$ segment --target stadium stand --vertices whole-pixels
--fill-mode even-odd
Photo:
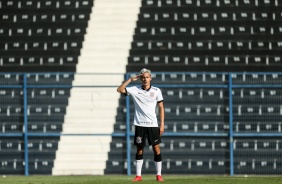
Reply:
[[[134,34],[127,65],[127,72],[135,72],[146,66],[155,72],[183,72],[182,73],[153,74],[153,85],[164,84],[226,84],[229,76],[219,75],[215,72],[268,72],[280,71],[281,54],[279,53],[281,33],[281,29],[279,25],[281,18],[279,11],[281,4],[278,0],[270,1],[219,0],[215,1],[205,0],[143,0]],[[229,129],[228,118],[229,109],[228,104],[228,93],[227,89],[199,88],[192,88],[186,89],[180,88],[162,88],[165,101],[166,122],[165,131],[172,132],[228,133]],[[276,88],[260,89],[254,89],[237,88],[232,91],[233,101],[234,124],[233,131],[237,133],[281,133],[281,122],[276,119],[281,113],[278,96],[281,90]],[[209,153],[215,153],[210,155],[201,155],[202,150],[194,149],[195,155],[202,156],[194,158],[190,146],[182,148],[176,152],[185,154],[173,155],[166,148],[162,147],[164,158],[163,173],[171,173],[170,167],[178,173],[189,174],[207,173],[212,174],[229,174],[229,142],[215,139],[214,142],[220,146],[210,146],[216,149],[225,146],[217,152],[207,149]],[[234,169],[237,174],[276,174],[282,172],[277,167],[280,163],[277,158],[281,155],[280,147],[281,137],[275,137],[269,140],[250,138],[244,142],[243,138],[236,139],[234,144],[254,144],[255,140],[264,146],[255,150],[234,147],[235,160]],[[279,75],[257,75],[233,74],[232,79],[234,84],[265,84],[274,85],[280,83]],[[114,169],[126,171],[124,158],[116,158],[117,153],[109,152],[109,159],[114,160],[107,163],[106,173],[114,172]],[[115,128],[116,132],[125,132],[125,99],[121,96]],[[145,173],[155,174],[155,170],[152,164],[152,158],[146,158],[143,169]],[[180,138],[181,145],[187,145],[192,138],[195,142],[192,147],[196,147],[197,140],[189,136]],[[112,151],[118,148],[124,155],[126,150],[119,138]],[[164,136],[163,145],[171,145],[170,141],[174,138]],[[214,72],[212,75],[196,75],[198,71]],[[199,143],[204,149],[208,145],[213,145],[206,140]],[[134,147],[131,153],[133,159],[135,151]],[[184,72],[196,72],[189,75]],[[134,108],[130,108],[131,116]],[[267,156],[268,152],[272,156]],[[131,169],[135,169],[134,164]]]
[[[62,85],[110,85],[117,86],[123,79],[123,75],[115,76],[115,73],[123,74],[129,72],[134,73],[146,66],[153,71],[153,85],[165,84],[171,85],[201,84],[210,86],[206,88],[162,88],[165,104],[166,120],[165,131],[171,133],[206,133],[227,135],[230,129],[229,122],[228,89],[215,87],[211,85],[227,85],[228,75],[217,72],[270,72],[281,71],[281,11],[282,3],[277,0],[113,0],[0,0],[0,73],[0,118],[0,175],[16,175],[25,174],[23,127],[24,115],[23,100],[24,90],[17,87],[23,84],[23,72],[30,72],[26,75],[28,84],[34,87],[27,89],[28,106],[27,111],[28,123],[27,132],[37,134],[28,139],[29,174],[60,175],[126,174],[129,163],[134,174],[136,162],[127,163],[125,136],[54,136],[60,133],[75,134],[126,133],[126,112],[125,97],[116,93],[113,88],[96,88],[89,90],[82,88],[56,87]],[[163,174],[230,174],[230,143],[228,137],[220,136],[205,137],[197,136],[163,136],[161,146],[163,157]],[[281,89],[268,86],[265,88],[233,88],[233,133],[276,135],[281,133]],[[234,174],[281,174],[281,136],[263,137],[234,137]],[[233,84],[238,85],[280,85],[282,80],[281,74],[250,75],[233,73],[232,78]],[[144,154],[143,174],[156,174],[151,154]],[[131,120],[134,108],[131,100],[130,104]],[[78,73],[97,73],[101,75],[83,75]],[[145,153],[152,152],[151,148],[146,147]],[[134,147],[131,151],[131,159],[135,154]],[[134,125],[129,129],[134,132]]]
[[[12,72],[16,71],[29,72],[38,72],[42,71],[46,72],[69,71],[75,72],[83,40],[93,3],[94,2],[89,0],[77,1],[73,0],[55,1],[43,1],[39,0],[19,1],[0,1],[1,12],[0,17],[1,26],[0,31],[1,44],[0,72]]]
[[[23,84],[23,76],[21,72],[32,72],[26,76],[29,85],[39,86],[42,85],[71,85],[74,79],[74,75],[70,73],[59,74],[39,73],[37,72],[75,72],[88,22],[93,4],[93,0],[84,0],[80,1],[74,0],[53,1],[49,0],[34,0],[24,1],[20,0],[12,1],[0,0],[0,21],[1,25],[0,32],[0,72],[6,72],[1,74],[1,85],[6,85],[15,86]],[[0,96],[1,106],[1,133],[6,134],[13,134],[9,137],[1,138],[1,174],[24,174],[25,165],[24,160],[24,143],[21,137],[17,137],[23,132],[24,111],[23,106],[23,89],[10,87],[11,88],[1,88]],[[63,125],[70,94],[70,88],[35,88],[27,88],[28,107],[27,109],[28,123],[28,132],[45,134],[56,133],[61,133]],[[59,137],[35,137],[29,138],[28,148],[29,166],[29,174],[51,174],[58,145]]]
[[[282,164],[278,158],[282,155],[280,150],[281,146],[281,139],[271,138],[265,138],[245,139],[241,138],[235,140],[235,157],[236,155],[235,163],[237,170],[238,174],[246,173],[253,174],[264,174],[273,175],[278,174],[282,171],[278,167]]]
[[[281,56],[279,53],[281,33],[280,25],[276,24],[282,20],[279,11],[281,4],[279,1],[248,1],[232,0],[228,1],[222,0],[213,1],[205,0],[190,0],[192,1],[178,0],[174,1],[168,0],[143,0],[131,49],[127,67],[127,71],[136,71],[136,69],[145,66],[149,66],[154,71],[264,71],[268,70],[275,71],[280,71],[280,64]]]

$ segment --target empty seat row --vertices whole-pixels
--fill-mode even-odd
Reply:
[[[27,115],[30,116],[34,115],[37,116],[35,115],[43,116],[41,115],[47,116],[56,115],[56,114],[60,115],[64,115],[66,112],[66,106],[64,105],[53,106],[51,105],[37,105],[39,106],[28,107],[27,111]]]
[[[225,167],[224,157],[222,160],[214,159],[207,160],[199,159],[191,160],[193,159],[183,161],[181,160],[167,160],[163,159],[162,173],[167,174],[174,174],[176,169],[178,174],[197,174],[201,173],[208,174],[225,174]],[[127,168],[126,165],[128,165],[126,160],[118,159],[114,159],[112,160],[108,160],[106,163],[106,167],[105,174],[119,174],[122,170],[125,174]],[[151,160],[144,160],[143,166],[142,173],[147,174],[155,174],[155,168],[154,164],[153,159],[149,159]],[[131,169],[132,173],[135,173],[136,165],[135,167],[136,163],[134,160],[131,164]]]
[[[183,73],[179,72],[165,73],[166,72],[162,73],[154,72],[156,73],[152,73],[152,83],[164,82],[165,81],[170,83],[171,84],[177,83],[196,84],[203,83],[210,84],[208,83],[217,84],[223,84],[228,81],[228,76],[224,73],[203,73],[201,74],[196,72],[194,73]],[[132,76],[137,74],[129,74],[132,75]]]
[[[74,73],[45,73],[39,74],[41,73],[33,74],[29,73],[31,74],[27,74],[27,83],[29,84],[36,83],[36,82],[45,84],[48,83],[56,83],[61,82],[64,84],[68,85],[74,78]],[[51,90],[53,91],[51,92],[58,91],[59,96],[60,95],[68,94],[70,93],[68,89],[58,87]],[[47,94],[47,91],[50,91],[50,89],[45,89]],[[38,89],[33,89],[33,91],[38,91]],[[43,94],[42,92],[41,94]]]
[[[82,48],[82,44],[81,42],[71,41],[61,41],[63,42],[57,41],[52,42],[44,41],[31,41],[25,42],[18,41],[14,42],[10,42],[0,43],[0,48],[4,51],[15,51],[19,50],[26,51],[28,50],[33,51],[49,51],[61,49],[59,50],[81,49]]]
[[[199,121],[194,122],[188,121],[190,122],[182,122],[184,123],[179,122],[167,123],[165,125],[165,131],[172,132],[185,133],[196,133],[200,132],[211,133],[223,133],[228,131],[229,130],[229,126],[227,123],[210,120],[210,122],[197,122]]]
[[[280,40],[275,41],[255,40],[248,40],[238,41],[228,40],[218,41],[214,40],[200,41],[178,41],[155,40],[151,41],[136,41],[132,42],[132,49],[135,50],[141,49],[148,50],[203,50],[242,50],[246,51],[251,50],[261,51],[266,50],[279,50],[282,48],[282,44]],[[51,48],[53,43],[49,43],[51,44]]]
[[[3,157],[1,157],[0,164],[1,162],[0,173],[4,175],[13,173],[14,174],[22,174],[24,171],[24,166],[23,161],[22,159],[18,160],[19,159],[7,160],[3,159]]]
[[[52,139],[54,140],[29,140],[28,147],[29,151],[34,152],[32,153],[37,153],[37,150],[40,155],[40,152],[50,152],[54,154],[53,150],[54,151],[56,151],[58,148],[58,140],[56,139]]]
[[[218,102],[215,104],[219,104],[220,102],[220,100],[224,99],[225,96],[226,98],[226,91],[222,89],[211,89],[207,88],[205,89],[201,88],[197,89],[173,89],[163,88],[162,91],[162,93],[164,97],[166,103],[172,103],[177,101],[178,104],[179,102],[179,100],[183,100],[184,103],[194,101],[192,102],[198,101],[202,99],[207,103],[207,105],[211,102]]]
[[[23,129],[23,127],[22,123],[18,122],[10,121],[3,121],[5,122],[1,122],[0,125],[0,133],[22,133]]]
[[[28,129],[29,133],[55,133],[53,132],[57,133],[61,133],[62,132],[63,122],[57,123],[58,124],[52,123],[48,123],[46,122],[44,123],[41,122],[36,124],[32,123],[28,123]]]
[[[63,99],[63,97],[68,98],[70,93],[70,91],[63,88],[50,89],[46,88],[47,89],[41,88],[32,89],[28,90],[27,95],[28,99],[32,99],[32,98],[36,99],[40,99],[40,97],[44,97],[44,99],[49,100],[58,96]],[[5,103],[5,99],[9,98],[22,99],[23,97],[23,90],[21,89],[16,90],[14,89],[1,89],[0,92],[0,97],[5,97],[5,98],[2,105],[6,104]]]
[[[234,115],[243,116],[247,116],[252,115],[268,117],[269,116],[278,116],[282,115],[282,106],[279,104],[270,104],[266,105],[256,104],[248,104],[244,105],[234,105],[233,107]]]
[[[185,122],[177,121],[170,123],[166,123],[165,126],[165,130],[169,132],[177,132],[179,133],[184,132],[195,133],[199,132],[210,133],[227,133],[229,130],[229,126],[228,121],[217,121],[212,119],[209,121],[192,121],[190,120]],[[281,133],[282,131],[282,123],[280,122],[261,122],[255,121],[251,122],[235,121],[233,124],[233,131],[236,133]],[[169,122],[169,117],[168,120]]]
[[[259,175],[257,174],[272,175],[277,175],[281,174],[281,169],[280,171],[281,163],[279,160],[280,159],[270,159],[272,160],[267,159],[261,160],[263,159],[258,160],[254,159],[245,160],[241,159],[237,159],[234,164],[234,173],[237,174],[254,174]]]
[[[10,150],[8,151],[18,151],[22,152],[24,148],[23,147],[23,141],[18,138],[6,138],[4,139],[5,138],[1,139],[0,144],[1,148],[1,152],[6,150],[6,151]]]
[[[205,98],[205,100],[209,101],[209,97],[215,98],[217,100],[224,99],[224,97],[229,98],[229,93],[227,89],[215,88],[187,88],[189,89],[183,88],[162,88],[162,93],[164,97],[165,101],[173,102],[174,101],[178,99],[183,99],[189,101],[195,99],[199,100]],[[238,101],[241,103],[245,101],[241,100],[239,100],[245,98],[246,102],[248,102],[248,104],[257,104],[263,102],[264,99],[266,103],[273,99],[274,101],[271,103],[278,102],[276,101],[282,94],[282,90],[281,88],[275,89],[271,89],[245,88],[241,87],[243,88],[237,89],[233,89],[232,92],[233,103],[238,103]],[[267,105],[265,104],[260,104],[263,105]],[[189,97],[190,95],[191,99]]]
[[[282,73],[260,73],[262,74],[256,73],[231,73],[232,83],[237,85],[241,85],[239,90],[235,88],[233,89],[234,97],[239,96],[243,98],[245,93],[249,93],[250,95],[254,95],[254,89],[257,89],[259,87],[247,89],[244,85],[257,84],[261,84],[260,88],[263,88],[264,86],[268,86],[268,88],[259,90],[255,94],[260,94],[264,93],[265,97],[268,95],[272,96],[273,95],[280,94],[281,89],[275,87],[269,88],[271,84],[281,84],[282,80]],[[206,73],[190,72],[184,72],[160,73],[156,72],[152,74],[152,83],[157,84],[160,82],[163,84],[163,82],[167,82],[167,84],[173,84],[177,83],[184,84],[226,84],[229,82],[229,78],[228,73],[221,73],[213,72],[215,73],[210,72]],[[203,92],[207,90],[212,88],[212,86],[208,87],[209,86],[204,86]],[[168,86],[168,88],[163,88],[163,91],[167,89],[172,90],[172,88]],[[177,88],[182,90],[186,87],[179,86]],[[194,95],[196,92],[191,91],[189,95]],[[191,86],[189,87],[193,89],[186,89],[189,90],[196,90]],[[221,88],[226,88],[227,86],[222,85]],[[137,75],[133,73],[128,76]],[[234,56],[235,60],[237,58]],[[197,87],[200,88],[202,87]]]
[[[224,115],[228,115],[229,107],[225,106],[223,102],[219,102],[223,105],[219,105],[215,103],[207,104],[209,105],[203,104],[198,104],[192,103],[194,104],[185,105],[185,103],[183,103],[175,105],[167,105],[164,110],[167,116],[167,119],[175,119],[179,120],[184,119],[191,119],[195,118],[197,119],[202,118],[223,119]],[[134,114],[134,110],[132,107],[130,114],[133,119]]]
[[[256,151],[263,150],[267,150],[270,152],[274,151],[280,153],[282,148],[282,140],[277,138],[273,138],[273,139],[266,138],[265,140],[259,139],[252,139],[254,140],[248,139],[235,139],[234,142],[234,149],[238,151],[234,153],[241,154],[239,151],[252,151],[250,150]],[[254,153],[248,153],[249,156],[254,155]],[[259,155],[259,156],[263,156],[261,152]],[[270,154],[269,152],[268,154]],[[265,156],[267,156],[266,154]]]
[[[55,114],[61,115],[65,114],[66,108],[64,105],[56,105],[58,106],[52,105],[48,105],[29,105],[27,111],[27,115],[30,116],[42,116],[42,115],[46,116],[57,115]],[[0,109],[0,116],[23,116],[23,114],[24,110],[22,106],[18,105],[19,106],[9,106],[5,107],[1,106]]]
[[[15,12],[15,14],[12,14],[0,13],[0,22],[1,24],[8,23],[47,23],[66,22],[73,22],[88,21],[89,19],[89,12],[83,13],[79,12],[79,13],[74,12],[72,13],[63,13],[59,12],[56,14],[52,13],[44,14],[34,14],[34,12],[20,13]]]
[[[59,65],[57,66],[64,65],[76,65],[78,62],[78,58],[75,56],[48,56],[36,57],[32,56],[28,57],[23,57],[11,56],[9,57],[0,57],[0,66],[29,66],[48,65]]]
[[[30,37],[34,39],[36,37],[46,36],[50,39],[53,38],[49,36],[59,36],[61,37],[56,37],[57,40],[60,39],[68,37],[82,36],[86,33],[84,29],[83,31],[81,27],[66,27],[50,26],[45,26],[39,25],[41,26],[27,27],[29,28],[22,26],[24,27],[8,27],[10,26],[0,28],[0,37],[4,39],[8,37],[9,37],[9,40],[13,41],[13,38],[18,40],[22,38],[23,39],[27,39],[24,37]]]
[[[32,89],[28,95],[29,99],[33,98],[34,99],[36,100],[37,99],[40,97],[44,97],[44,99],[48,101],[48,100],[52,100],[54,98],[58,98],[56,99],[60,101],[60,97],[61,98],[61,102],[65,100],[67,100],[70,95],[70,90],[67,90],[62,88],[60,89]],[[30,97],[29,95],[30,93]]]
[[[42,10],[47,9],[54,9],[52,8],[59,9],[64,9],[68,8],[77,9],[88,8],[92,6],[93,4],[93,0],[56,0],[58,1],[50,0],[43,1],[41,0],[18,0],[14,1],[8,0],[0,0],[0,9],[7,9],[5,8],[14,9],[38,9]]]
[[[153,64],[162,65],[193,65],[197,66],[197,65],[201,66],[205,65],[206,66],[211,65],[215,66],[238,65],[262,65],[266,66],[279,65],[282,63],[282,58],[279,56],[267,56],[255,55],[239,56],[241,55],[235,56],[225,56],[219,55],[211,56],[213,55],[207,56],[186,56],[181,54],[178,56],[172,56],[160,55],[155,54],[155,55],[133,56],[128,57],[128,62],[133,65],[135,64],[150,65],[155,65]]]
[[[229,94],[227,90],[220,89],[218,90],[198,88],[200,89],[167,89],[163,88],[163,95],[165,100],[169,105],[174,106],[182,102],[185,103],[190,102],[191,106],[193,102],[193,104],[203,105],[203,99],[207,106],[213,104],[223,105],[222,102],[227,102],[229,98]],[[277,105],[277,100],[279,100],[281,90],[273,89],[269,90],[265,90],[255,91],[258,89],[245,90],[247,89],[242,89],[238,90],[232,90],[232,99],[233,105],[241,106],[247,107],[249,103],[249,105],[254,106],[260,105],[266,107],[270,106],[270,104]]]
[[[62,127],[63,122],[53,122],[55,123],[47,122],[38,122],[36,123],[32,122],[28,122],[28,132],[31,133],[49,133],[54,132],[58,133],[62,132]],[[8,121],[0,123],[0,133],[4,133],[2,134],[9,133],[22,133],[23,131],[23,124],[18,122],[11,122]]]
[[[28,143],[28,147],[30,150],[31,151],[36,151],[34,150],[41,151],[37,153],[39,153],[44,151],[45,152],[49,150],[56,150],[58,146],[58,139],[60,138],[52,137],[49,137],[45,138],[29,138]],[[18,138],[2,138],[0,142],[0,146],[1,148],[0,153],[3,153],[11,151],[18,152],[22,152],[23,154],[24,148],[24,141]]]
[[[47,159],[54,159],[55,157],[55,150],[47,150],[41,151],[37,150],[33,151],[29,150],[28,157],[29,157],[29,161],[39,161]],[[0,151],[0,155],[2,159],[2,161],[9,161],[13,160],[13,161],[17,160],[18,161],[22,160],[24,155],[25,155],[24,151],[14,152],[16,151],[10,150],[3,150],[5,151]]]
[[[233,84],[269,84],[267,85],[276,84],[281,84],[282,78],[280,77],[282,77],[281,73],[273,73],[263,74],[253,73],[247,74],[234,73],[232,76]],[[280,88],[268,88],[269,90],[269,95],[274,95],[280,91]],[[280,59],[275,57],[273,59],[280,62]],[[268,91],[267,89],[266,91]]]
[[[229,26],[223,25],[198,25],[190,26],[192,25],[182,26],[142,26],[135,28],[135,35],[137,36],[141,35],[146,36],[152,36],[152,38],[155,36],[160,36],[164,35],[165,36],[169,35],[190,36],[195,36],[199,35],[204,36],[209,36],[226,35],[230,36],[241,35],[258,35],[265,36],[265,34],[272,35],[276,35],[277,33],[277,36],[282,33],[282,27],[277,25],[261,25],[263,26],[255,25],[245,25],[241,24],[243,25],[234,25],[236,26],[228,25]]]
[[[224,138],[213,138],[209,139],[199,138],[195,138],[195,137],[187,139],[187,137],[168,137],[164,136],[163,138],[162,136],[162,142],[160,146],[163,148],[168,148],[165,150],[182,149],[186,149],[182,151],[185,155],[185,150],[194,151],[202,149],[209,149],[211,150],[220,149],[224,150],[228,145],[227,140]],[[125,139],[123,138],[119,138],[115,137],[111,143],[111,149],[124,149],[126,144],[125,143]],[[144,149],[148,149],[150,150],[153,148],[149,147]],[[130,151],[135,151],[134,149]],[[207,153],[202,153],[205,154],[209,154]]]
[[[59,74],[51,73],[48,73],[44,74],[27,74],[27,83],[31,85],[38,84],[49,84],[51,85],[60,83],[63,85],[71,85],[71,83],[74,79],[74,73],[57,73]],[[58,93],[58,95],[68,95],[70,92],[68,88],[65,88],[58,86],[57,87],[52,89],[52,93]],[[46,94],[51,92],[50,88],[48,89],[40,88],[46,90]],[[38,89],[33,89],[33,91],[38,91]],[[43,94],[45,93],[41,92],[42,95],[45,95]],[[51,95],[54,96],[54,95],[55,94]]]
[[[233,84],[240,85],[240,89],[235,89],[239,87],[233,88],[233,96],[242,98],[246,95],[247,96],[259,96],[263,97],[279,95],[281,90],[281,89],[274,86],[270,89],[268,85],[273,84],[280,84],[282,80],[282,76],[281,73],[236,73],[232,73],[231,76]],[[183,83],[188,84],[199,84],[203,83],[210,84],[227,84],[229,81],[229,73],[206,72],[208,73],[190,72],[179,72],[165,73],[167,72],[160,73],[156,72],[152,74],[153,83],[157,84],[159,82],[167,82],[167,84]],[[27,84],[53,84],[62,83],[69,85],[73,81],[74,77],[74,73],[50,73],[46,74],[42,73],[37,73],[33,74],[29,73],[27,76]],[[22,84],[23,80],[23,74],[2,73],[0,76],[0,84],[4,85],[7,84]],[[212,95],[216,93],[218,86],[208,86],[196,87],[190,86],[187,90],[188,95],[192,95],[199,94],[199,92],[196,92],[197,88],[201,88],[202,93],[208,92],[208,95]],[[43,90],[40,95],[44,95],[52,92],[53,93],[57,91],[59,95],[69,94],[69,91],[70,90],[58,87],[51,89],[44,88],[40,90],[38,89],[33,89],[33,92],[37,92]],[[16,97],[16,95],[22,95],[22,89],[7,89],[3,88],[0,92],[0,96],[6,96]],[[261,88],[262,87],[267,84],[268,88],[261,89],[258,91],[253,91],[259,87],[253,88],[245,88],[244,90],[244,86],[249,84],[262,84]],[[163,88],[163,90],[175,90],[176,93],[178,89],[183,92],[186,87],[181,87],[181,86],[174,89],[172,88]],[[223,89],[218,89],[222,97]],[[168,96],[169,95],[174,95],[174,92],[169,92]],[[136,75],[133,72],[130,76]],[[228,88],[222,85],[221,88]]]
[[[168,117],[166,122],[165,125],[165,131],[168,132],[187,133],[196,133],[200,132],[208,133],[225,133],[229,131],[229,127],[228,123],[230,122],[217,121],[212,119],[209,121],[203,121],[205,122],[198,121],[194,121],[190,120],[185,122],[181,121],[171,121],[169,117]],[[123,124],[115,124],[114,128],[115,130],[115,132],[125,132],[126,130],[126,126]],[[272,131],[275,132],[275,130]]]
[[[71,82],[74,78],[74,73],[69,73],[71,72],[67,73],[35,73],[37,74],[27,73],[26,75],[28,84],[29,83],[33,83],[37,82],[44,83],[52,83],[50,84],[56,83],[61,81],[64,82]],[[23,82],[23,76],[25,75],[18,73],[0,73],[0,82],[2,85],[14,83]],[[11,95],[14,96],[15,94],[16,93],[20,94],[23,92],[18,93],[16,89],[12,90],[8,89],[3,89],[3,92],[2,90],[1,95],[6,95],[11,92]],[[61,89],[59,90],[66,90],[61,88],[57,87],[56,86],[55,90]],[[47,90],[49,89],[44,89]]]
[[[267,120],[267,122],[256,120],[252,121],[247,121],[249,122],[243,121],[235,121],[233,124],[233,128],[234,132],[239,133],[246,133],[244,132],[253,133],[266,133],[264,132],[273,133],[278,133],[282,132],[282,123],[279,121],[274,122],[276,121]]]
[[[25,164],[23,160],[19,160],[15,159],[13,160],[0,160],[1,167],[0,172],[0,174],[5,175],[13,175],[18,174],[16,175],[21,175],[24,173],[25,169]],[[34,159],[29,161],[29,174],[51,174],[52,170],[54,164],[52,159]]]
[[[282,19],[282,15],[278,12],[266,12],[259,9],[257,13],[253,9],[248,11],[244,10],[237,9],[233,12],[227,11],[223,9],[221,12],[217,11],[213,12],[208,12],[210,11],[196,13],[194,12],[188,12],[184,9],[183,12],[173,12],[176,10],[170,11],[165,9],[163,13],[155,13],[154,11],[150,12],[144,12],[140,14],[139,13],[138,20],[141,21],[195,21],[209,21],[213,22],[218,21],[235,21],[233,22],[240,21],[277,21]]]
[[[264,89],[266,88],[260,89],[256,88],[246,89],[242,88],[240,89],[236,89],[232,90],[232,94],[235,102],[240,98],[246,98],[246,100],[254,100],[253,103],[257,103],[256,100],[262,99],[271,100],[272,97],[281,96],[282,92],[282,89],[280,88],[270,88]],[[272,98],[276,100],[278,99],[276,98]],[[250,103],[249,101],[248,103]]]
[[[208,0],[200,0],[202,1],[196,0],[147,0],[142,0],[142,7],[184,7],[188,6],[189,7],[204,7],[202,8],[215,7],[223,8],[230,7],[252,7],[267,6],[271,7],[282,6],[281,2],[278,1],[280,0],[264,0],[256,1],[236,0],[212,0],[214,1]]]
[[[27,98],[31,100],[32,99],[38,100],[43,99],[47,100],[46,101],[46,103],[54,98],[59,98],[57,99],[58,101],[60,97],[62,100],[62,101],[67,99],[69,97],[70,93],[70,91],[66,89],[62,88],[57,88],[53,89],[47,88],[36,88],[32,89],[29,89],[27,92]],[[14,89],[0,89],[0,99],[4,101],[3,102],[1,105],[2,106],[6,106],[5,101],[9,99],[23,99],[23,90],[21,89],[16,90]]]
[[[220,120],[213,117],[208,119],[204,118],[198,118],[193,117],[188,120],[182,120],[172,119],[168,113],[167,116],[167,120],[165,124],[165,132],[176,132],[181,133],[185,132],[190,133],[225,133],[229,132],[229,119],[222,119]],[[252,120],[244,120],[238,119],[238,116],[234,116],[233,129],[234,133],[282,133],[282,122],[278,120],[276,121],[268,118],[267,120],[263,121],[259,118]],[[126,132],[126,127],[124,123],[117,123],[114,127],[116,132]],[[131,127],[132,131],[134,131],[134,127]]]
[[[165,125],[165,130],[168,132],[180,132],[195,133],[199,132],[210,133],[225,133],[229,131],[229,126],[228,121],[219,121],[211,119],[212,120],[196,121],[190,120],[185,122],[179,121],[174,121],[170,122],[170,118],[168,116],[167,121],[168,121]],[[235,121],[233,127],[233,131],[236,133],[282,133],[282,122],[269,122],[251,121],[247,122],[239,121]],[[28,131],[33,133],[36,132],[40,132],[44,133],[49,132],[62,132],[62,122],[34,122],[30,121],[32,122],[28,122]],[[21,123],[15,122],[6,121],[0,124],[0,133],[21,133],[23,125]],[[115,132],[125,132],[126,128],[124,124],[115,124]]]

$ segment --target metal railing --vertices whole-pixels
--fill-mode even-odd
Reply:
[[[207,82],[209,81],[203,82],[206,77],[203,77],[202,84],[201,82],[197,84],[192,82],[186,82],[187,79],[182,82],[173,81],[177,84],[166,84],[158,83],[154,85],[161,88],[183,88],[187,89],[192,88],[217,88],[224,89],[228,90],[229,124],[229,133],[204,133],[206,132],[189,133],[165,132],[162,136],[172,136],[207,137],[227,137],[229,141],[229,145],[230,173],[229,173],[232,177],[234,174],[234,138],[237,137],[282,137],[282,133],[233,133],[233,98],[232,91],[237,88],[282,88],[282,73],[277,73],[265,72],[261,73],[257,72],[253,73],[215,73],[204,73],[200,72],[184,73],[177,73],[163,72],[161,73],[156,73],[156,75],[168,75],[172,74],[185,75],[185,74],[205,76],[206,75],[215,75],[226,76],[218,83],[210,82],[212,83]],[[127,150],[127,156],[128,162],[131,163],[130,152],[130,147],[129,140],[132,135],[129,128],[131,123],[130,116],[130,98],[128,97],[126,98],[127,118],[126,124]],[[241,82],[236,81],[234,85],[234,77],[240,76],[242,78]],[[131,173],[131,168],[129,163],[128,166],[127,174],[130,175]],[[127,74],[126,79],[135,74],[133,73]],[[252,78],[255,79],[262,78],[261,80],[257,80],[253,81]],[[247,78],[250,77],[250,82]],[[276,79],[274,81],[271,79]],[[161,78],[164,80],[162,77],[158,77]],[[269,82],[267,79],[268,76]]]
[[[278,132],[260,133],[262,132],[250,133],[234,133],[233,130],[234,125],[233,118],[234,117],[233,110],[233,98],[232,91],[239,88],[246,89],[265,89],[269,88],[274,89],[282,89],[282,73],[209,73],[195,72],[191,73],[187,72],[156,72],[153,77],[154,85],[161,88],[180,88],[182,89],[199,88],[203,89],[208,88],[214,88],[223,89],[228,91],[229,125],[229,132],[216,132],[212,133],[208,132],[165,132],[163,136],[175,136],[210,137],[223,137],[228,138],[230,144],[229,148],[230,170],[230,175],[234,176],[234,148],[233,141],[235,137],[254,137],[252,136],[261,137],[282,137],[282,134]],[[133,133],[130,129],[131,125],[130,113],[130,97],[126,97],[126,133],[98,134],[74,134],[52,133],[32,133],[28,132],[28,117],[27,113],[28,105],[27,89],[34,88],[61,88],[88,87],[94,88],[103,87],[116,87],[120,84],[112,85],[92,85],[74,86],[70,84],[59,83],[57,84],[35,84],[29,83],[29,76],[33,76],[38,74],[30,74],[25,73],[21,74],[1,74],[4,75],[16,75],[21,79],[14,83],[0,82],[0,89],[10,88],[23,89],[23,129],[22,133],[0,133],[0,137],[23,137],[24,147],[24,162],[28,163],[29,160],[28,155],[28,147],[29,137],[52,136],[58,137],[61,136],[82,136],[89,135],[94,136],[101,135],[117,137],[126,137],[127,151],[127,163],[131,163],[131,150],[130,139],[133,135]],[[29,175],[29,164],[25,164],[25,175]],[[127,174],[131,176],[131,164],[127,164]],[[133,73],[127,73],[124,78],[128,78],[133,75]],[[182,80],[176,80],[179,75]],[[57,74],[49,74],[52,75],[65,75],[64,74]],[[210,82],[206,77],[210,75]],[[171,76],[171,81],[167,77],[167,76]],[[213,80],[216,75],[217,81]],[[191,79],[195,79],[194,83]]]

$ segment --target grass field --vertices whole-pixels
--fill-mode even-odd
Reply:
[[[94,183],[101,184],[123,184],[132,183],[131,181],[134,176],[118,175],[108,175],[104,176],[27,176],[29,177],[23,176],[12,176],[0,177],[0,183],[11,184],[96,184]],[[282,177],[274,176],[251,176],[247,177],[243,176],[236,176],[232,177],[228,176],[195,176],[173,175],[165,175],[163,176],[165,183],[180,184],[275,184],[282,183]],[[142,184],[157,183],[155,180],[155,176],[151,175],[144,175],[143,178]]]

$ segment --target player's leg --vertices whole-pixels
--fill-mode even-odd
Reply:
[[[143,149],[145,145],[145,132],[143,127],[136,126],[135,128],[134,145],[136,145],[136,157],[135,155],[136,163],[136,177],[132,180],[135,181],[142,181],[141,172],[142,174],[143,157]]]
[[[137,149],[135,158],[136,160],[136,178],[133,180],[142,181],[141,175],[142,175],[143,158],[143,147],[137,146],[136,147]]]
[[[155,127],[149,128],[150,131],[148,131],[148,141],[150,145],[152,145],[153,150],[154,154],[154,162],[156,169],[157,175],[156,177],[157,181],[165,181],[162,178],[161,174],[162,168],[162,158],[160,146],[161,140],[159,128]]]
[[[160,146],[158,143],[157,145],[153,145],[154,157],[154,162],[156,170],[156,175],[157,173],[156,180],[159,181],[165,181],[162,178],[161,174],[162,168],[162,158],[161,153]]]

